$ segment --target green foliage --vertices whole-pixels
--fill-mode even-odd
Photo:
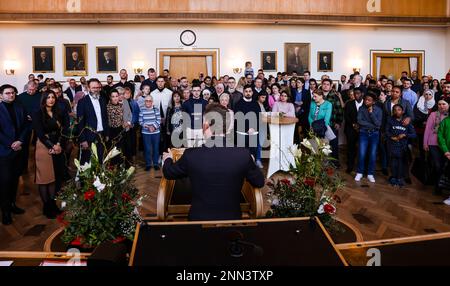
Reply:
[[[272,208],[267,212],[267,217],[307,217],[318,216],[326,227],[332,227],[335,221],[336,209],[336,205],[339,201],[339,197],[335,196],[335,192],[343,187],[344,185],[332,162],[332,158],[330,158],[331,150],[327,142],[316,137],[312,134],[310,134],[311,139],[305,139],[300,146],[295,145],[290,148],[290,151],[294,157],[295,161],[295,165],[291,165],[287,178],[281,179],[267,183],[271,190],[267,195]]]
[[[121,154],[116,148],[112,149],[103,162],[99,162],[95,146],[93,143],[91,161],[81,166],[77,159],[75,163],[78,169],[78,175],[65,186],[58,199],[64,202],[65,206],[63,216],[57,219],[66,227],[62,239],[65,243],[84,246],[94,247],[105,241],[118,241],[124,239],[133,239],[137,223],[141,220],[138,209],[143,199],[134,185],[133,173],[134,167],[125,170],[124,165],[114,166],[111,162],[112,158]]]

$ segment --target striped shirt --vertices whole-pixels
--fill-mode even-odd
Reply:
[[[145,106],[141,106],[139,116],[139,123],[142,127],[142,134],[156,134],[160,133],[160,130],[161,118],[159,109],[155,107],[149,108],[148,108],[144,105]],[[147,128],[151,126],[152,126],[156,129],[153,133]]]

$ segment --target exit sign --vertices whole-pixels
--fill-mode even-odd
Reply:
[[[394,48],[394,53],[402,53],[402,48]]]

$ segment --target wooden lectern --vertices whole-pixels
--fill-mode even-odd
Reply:
[[[157,199],[157,218],[162,221],[173,220],[184,220],[187,218],[191,205],[190,205],[192,196],[189,179],[175,180],[168,180],[163,177],[160,183]],[[258,218],[264,216],[263,207],[264,207],[263,196],[261,190],[252,186],[247,182],[245,181],[242,188],[241,209],[244,218]],[[184,149],[172,149],[175,162],[182,156]]]
[[[130,266],[181,266],[185,267],[194,266],[237,266],[241,267],[248,266],[268,267],[275,266],[347,266],[346,261],[336,248],[331,238],[321,223],[317,218],[290,218],[286,219],[276,219],[225,221],[195,222],[144,222],[138,226],[130,258]]]
[[[298,119],[289,117],[281,117],[276,113],[267,113],[267,115],[263,117],[263,122],[268,123],[270,132],[270,153],[269,168],[267,174],[267,178],[270,178],[272,175],[281,170],[288,171],[291,164],[295,164],[294,158],[289,149],[293,145],[295,128]]]

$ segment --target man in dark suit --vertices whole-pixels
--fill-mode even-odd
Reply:
[[[288,55],[288,63],[287,72],[289,73],[293,73],[291,72],[296,71],[302,73],[306,70],[308,69],[305,62],[302,59],[300,52],[300,47],[296,46],[298,47],[295,47],[291,54]]]
[[[320,60],[319,69],[323,71],[327,71],[331,70],[331,65],[329,61],[329,57],[327,55],[323,55]]]
[[[350,174],[353,171],[357,154],[357,144],[359,137],[359,130],[357,118],[359,109],[363,104],[364,92],[362,89],[355,89],[354,92],[355,99],[350,101],[345,104],[344,113],[344,123],[345,121],[344,132],[346,137],[347,143],[347,167],[346,172]]]
[[[267,71],[274,70],[275,70],[275,62],[273,60],[271,55],[266,55],[265,60],[264,58],[263,69],[265,70],[269,70]]]
[[[0,87],[0,95],[2,98],[2,102],[0,102],[0,204],[2,215],[2,223],[9,226],[12,222],[12,214],[22,214],[26,212],[15,205],[19,180],[22,170],[22,162],[21,157],[23,154],[22,147],[26,140],[27,133],[29,129],[29,122],[27,119],[25,111],[20,103],[16,102],[17,89],[10,85],[4,85]]]
[[[50,71],[53,69],[49,58],[48,57],[47,52],[44,50],[43,50],[39,53],[39,57],[36,60],[35,67],[36,71]]]
[[[103,53],[103,57],[101,57],[99,64],[99,71],[116,71],[117,69],[116,63],[111,51],[106,51]]]
[[[228,109],[217,104],[209,104],[205,112],[204,134],[206,141],[203,147],[187,149],[179,160],[174,164],[171,153],[164,153],[163,162],[164,160],[163,173],[168,180],[174,180],[187,177],[191,180],[192,192],[192,204],[189,215],[189,220],[238,220],[242,218],[240,205],[241,189],[245,179],[253,186],[259,188],[264,186],[264,176],[255,164],[254,160],[247,149],[234,147],[225,135],[231,123],[226,121]]]
[[[77,85],[75,79],[70,79],[69,82],[69,87],[63,92],[67,95],[71,102],[73,102],[74,97],[77,92],[82,91],[82,89],[81,85]]]
[[[243,97],[236,105],[234,110],[235,116],[235,127],[237,146],[241,147],[245,146],[251,153],[256,159],[257,156],[257,149],[259,138],[258,134],[259,126],[259,120],[258,120],[261,109],[259,105],[253,98],[253,88],[249,85],[244,86],[244,92]]]
[[[73,51],[70,58],[66,64],[66,67],[68,71],[81,71],[85,70],[85,64],[83,60],[81,59],[80,59],[78,51]]]
[[[101,161],[103,157],[103,145],[102,143],[108,140],[109,130],[107,111],[107,104],[104,98],[100,96],[102,85],[98,79],[90,79],[88,82],[89,94],[78,101],[77,110],[77,116],[79,120],[78,129],[81,154],[81,158],[80,163],[83,164],[89,162],[91,154],[91,147],[92,143],[95,143],[97,147],[99,159]]]

